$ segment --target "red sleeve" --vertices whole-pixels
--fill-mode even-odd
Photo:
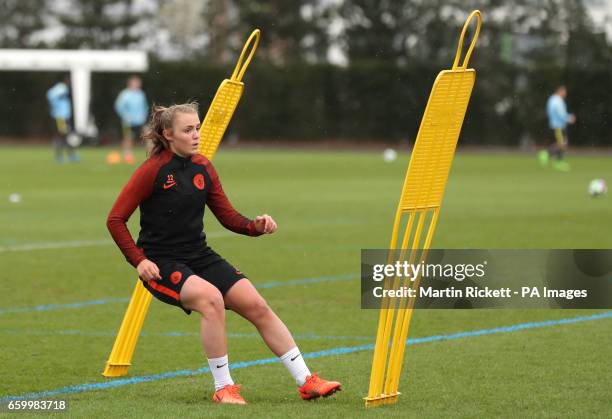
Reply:
[[[142,201],[149,197],[152,192],[155,179],[160,166],[153,159],[149,159],[142,164],[134,173],[119,195],[110,212],[107,219],[107,227],[114,240],[130,264],[136,267],[140,262],[146,258],[142,249],[137,247],[126,225],[127,221]]]
[[[220,182],[218,175],[211,162],[206,159],[202,159],[212,182],[211,188],[208,193],[207,204],[215,216],[224,227],[234,232],[250,236],[259,236],[263,234],[256,231],[254,221],[245,217],[235,210],[226,195]]]

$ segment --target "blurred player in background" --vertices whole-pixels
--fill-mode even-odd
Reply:
[[[567,90],[565,86],[561,85],[556,90],[549,98],[546,106],[547,114],[549,122],[549,126],[553,131],[555,142],[549,147],[548,151],[542,150],[538,156],[542,165],[547,165],[550,157],[554,157],[556,159],[554,167],[559,170],[565,171],[569,170],[569,164],[563,159],[568,146],[567,125],[572,124],[576,121],[575,114],[568,114],[565,99],[567,95]]]
[[[79,158],[73,145],[71,145],[69,140],[71,135],[73,135],[71,122],[72,114],[72,109],[70,83],[70,77],[66,75],[49,89],[46,94],[47,99],[49,103],[51,116],[55,121],[55,127],[56,131],[53,139],[53,143],[55,152],[55,157],[58,163],[63,163],[64,159],[64,150],[70,162],[78,162]]]
[[[130,164],[134,163],[133,149],[134,145],[134,140],[139,138],[141,133],[142,128],[146,121],[148,116],[148,105],[145,93],[141,90],[142,85],[141,78],[134,76],[128,79],[126,88],[120,92],[115,102],[114,106],[117,113],[121,119],[122,129],[122,148],[123,158],[126,163]]]

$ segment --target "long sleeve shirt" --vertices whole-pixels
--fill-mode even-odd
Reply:
[[[201,155],[184,158],[166,150],[145,161],[134,173],[119,195],[107,218],[107,226],[114,240],[130,264],[135,267],[144,259],[147,249],[158,251],[182,249],[193,250],[206,246],[206,238],[203,227],[204,206],[208,206],[219,221],[226,228],[237,233],[252,236],[260,235],[255,228],[254,221],[243,216],[234,209],[222,188],[218,175],[210,161]],[[132,238],[126,224],[129,218],[138,206],[140,210],[140,234],[136,244]]]

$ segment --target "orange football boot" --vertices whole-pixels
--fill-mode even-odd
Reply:
[[[125,163],[131,165],[135,164],[135,159],[133,155],[131,154],[126,154],[124,157],[124,159]]]
[[[311,400],[320,397],[326,397],[331,395],[337,391],[341,390],[341,383],[333,381],[328,381],[317,376],[317,374],[312,374],[306,378],[306,381],[304,385],[298,388],[300,395],[303,400]]]
[[[240,385],[226,385],[226,386],[216,391],[213,396],[213,400],[217,403],[224,404],[234,404],[243,405],[247,404],[240,394]]]

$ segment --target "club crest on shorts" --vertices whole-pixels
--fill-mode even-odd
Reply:
[[[203,174],[199,173],[200,174],[196,174],[193,179],[193,182],[196,188],[200,189],[198,190],[203,190],[205,186],[205,182]]]
[[[170,276],[170,280],[173,284],[177,284],[181,281],[182,277],[182,273],[179,271],[174,271]]]

